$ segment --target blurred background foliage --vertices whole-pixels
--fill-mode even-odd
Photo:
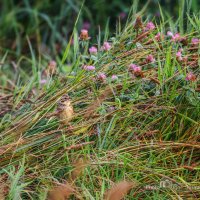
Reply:
[[[54,55],[58,53],[65,47],[73,29],[76,18],[83,2],[82,0],[14,0],[0,0],[0,6],[1,10],[0,15],[0,49],[1,53],[9,52],[12,56],[19,56],[27,53],[27,47],[29,50],[31,44],[34,49],[50,52]],[[147,3],[148,5],[144,15],[151,17],[159,17],[159,3],[164,8],[164,12],[169,13],[172,18],[177,16],[179,11],[179,3],[184,1],[186,4],[190,1],[185,0],[148,0],[150,1],[142,0],[86,0],[83,7],[77,26],[78,32],[82,28],[88,29],[91,36],[98,35],[99,31],[103,34],[106,29],[105,27],[109,27],[111,31],[115,30],[116,22],[117,20],[126,21],[127,15],[133,3],[138,6],[137,10],[141,10]],[[190,2],[191,4],[191,11],[198,11],[200,7],[199,0],[194,0]]]

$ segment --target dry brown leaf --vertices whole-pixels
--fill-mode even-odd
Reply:
[[[59,185],[55,187],[51,190],[50,190],[48,194],[48,198],[46,199],[51,200],[64,200],[69,199],[70,196],[75,193],[75,190],[71,185],[67,184],[59,184]]]
[[[122,181],[116,184],[109,190],[107,192],[105,196],[105,200],[120,200],[124,198],[130,190],[132,188],[136,186],[136,184],[132,182],[124,181]]]
[[[84,160],[81,158],[79,158],[74,164],[74,169],[71,174],[71,177],[72,181],[76,180],[83,172],[88,163],[88,162]]]

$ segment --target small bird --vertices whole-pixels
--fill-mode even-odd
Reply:
[[[70,97],[66,94],[67,95],[63,95],[63,96],[59,102],[58,104],[57,111],[59,117],[61,121],[64,125],[69,125],[69,122],[72,120],[74,113],[73,107],[71,103]]]

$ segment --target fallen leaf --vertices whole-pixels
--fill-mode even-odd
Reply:
[[[70,196],[75,193],[75,190],[71,185],[67,184],[59,184],[59,185],[55,187],[51,190],[50,190],[48,194],[48,198],[46,199],[51,200],[64,200],[69,199]]]
[[[132,182],[124,181],[122,181],[114,185],[111,189],[107,191],[105,196],[105,200],[120,200],[124,198],[131,189],[132,188],[136,186],[136,184]]]
[[[73,181],[77,179],[83,172],[85,168],[87,165],[87,161],[86,161],[81,158],[79,158],[74,164],[74,169],[71,174],[71,178]]]

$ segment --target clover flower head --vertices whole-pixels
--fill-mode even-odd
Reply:
[[[194,45],[198,45],[200,43],[200,39],[196,38],[192,38],[191,43]]]
[[[167,36],[172,37],[175,35],[170,31],[168,31],[167,34]]]
[[[105,81],[107,78],[106,74],[101,72],[102,73],[99,73],[97,77],[100,81],[105,82]]]
[[[129,68],[130,66],[130,70],[133,70],[137,67],[139,66],[135,64],[130,64]]]
[[[87,29],[83,29],[82,28],[81,33],[85,35],[88,34],[88,30]]]
[[[152,54],[148,55],[146,58],[146,62],[149,63],[154,63],[155,61],[155,59]]]
[[[155,37],[156,40],[160,40],[161,38],[161,33],[160,32],[156,34]]]
[[[136,67],[132,70],[136,73],[141,72],[142,71],[141,67],[138,66]]]
[[[104,42],[103,47],[102,45],[102,50],[107,51],[109,51],[111,48],[111,46],[109,42]]]
[[[196,79],[196,77],[192,72],[188,72],[190,73],[187,73],[186,78],[187,81],[193,81],[193,83]]]
[[[84,70],[89,71],[94,71],[95,70],[95,66],[89,65],[84,65],[83,68]]]
[[[78,37],[82,40],[86,40],[90,39],[90,38],[88,34],[88,30],[86,29],[82,29],[80,35],[80,37]]]
[[[91,54],[97,54],[97,48],[93,46],[89,48],[90,55]]]
[[[182,54],[179,50],[176,54],[177,57],[181,57],[182,55]]]
[[[181,39],[180,33],[176,33],[176,34],[172,36],[172,40],[173,42],[177,42],[181,41],[182,37]]]
[[[180,51],[179,50],[176,54],[177,60],[182,61],[183,60],[182,56],[182,52]]]
[[[130,66],[130,70],[132,73],[133,75],[134,73],[133,79],[136,75],[136,77],[143,77],[143,73],[141,67],[135,64],[131,64]]]
[[[135,64],[130,64],[130,70],[134,72],[135,73],[141,72],[142,71],[141,67]]]
[[[160,39],[164,39],[164,35],[162,33],[158,32],[155,36],[155,40],[160,41],[162,40]]]
[[[112,75],[111,79],[113,80],[111,81],[114,81],[118,79],[118,76],[116,75]]]
[[[154,30],[155,28],[155,27],[154,23],[150,21],[150,22],[147,23],[145,29],[146,31],[150,30]]]

